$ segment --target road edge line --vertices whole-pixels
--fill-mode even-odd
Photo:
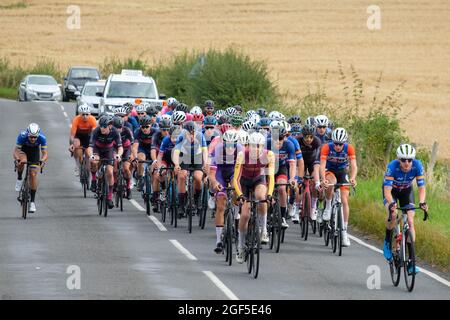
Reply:
[[[201,271],[224,293],[230,300],[239,300],[239,298],[222,282],[213,272],[209,271]]]
[[[182,253],[189,259],[195,261],[199,260],[193,255],[178,241],[174,239],[170,239],[169,241]]]

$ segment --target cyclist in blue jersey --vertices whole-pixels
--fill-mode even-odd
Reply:
[[[397,159],[390,162],[387,167],[384,178],[383,187],[383,200],[388,212],[391,216],[391,223],[386,217],[386,234],[383,251],[386,259],[388,260],[392,259],[391,244],[391,234],[397,223],[396,218],[396,214],[397,202],[402,208],[409,205],[414,206],[414,194],[412,184],[415,178],[418,188],[419,202],[419,206],[426,211],[428,211],[428,207],[426,203],[426,191],[423,166],[420,160],[415,159],[416,151],[414,147],[408,144],[401,144],[397,150]],[[414,214],[414,210],[408,210],[407,213],[411,236],[412,241],[415,242]],[[407,270],[411,273],[415,270]]]
[[[36,210],[35,201],[35,197],[38,185],[38,179],[37,175],[41,162],[46,162],[48,158],[47,141],[45,135],[41,131],[39,127],[36,123],[30,123],[26,130],[20,132],[17,138],[14,150],[13,157],[16,163],[18,176],[15,187],[15,191],[19,192],[23,183],[23,176],[24,167],[27,162],[32,162],[29,170],[31,195],[29,212],[33,214]]]
[[[183,131],[180,135],[177,140],[172,159],[175,167],[175,173],[177,174],[178,182],[179,200],[180,210],[184,212],[184,206],[186,202],[186,181],[188,174],[187,169],[194,169],[194,203],[197,204],[201,193],[203,174],[207,172],[208,154],[208,150],[205,138],[201,131],[196,131],[196,125],[191,121],[187,121],[183,127]]]

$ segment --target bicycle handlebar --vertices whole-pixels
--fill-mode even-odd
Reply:
[[[408,207],[403,207],[397,208],[397,210],[407,212],[405,211],[412,210],[416,210],[418,209],[423,211],[424,212],[424,216],[423,221],[429,220],[427,219],[429,218],[428,211],[426,211],[422,208],[420,207],[410,206]]]

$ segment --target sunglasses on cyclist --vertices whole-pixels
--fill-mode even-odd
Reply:
[[[150,125],[144,125],[146,126],[141,126],[141,128],[146,129],[150,128]]]
[[[86,117],[90,115],[91,114],[82,114],[82,116]]]
[[[29,139],[34,140],[35,140],[39,137],[35,136],[29,136]]]
[[[138,113],[138,116],[144,116],[147,114],[144,112],[142,113]]]
[[[343,143],[335,142],[334,145],[338,147],[341,147],[345,144]]]
[[[406,159],[403,158],[399,160],[403,163],[407,163],[406,162],[410,163],[414,160],[410,159]]]
[[[327,127],[325,126],[317,126],[317,128],[324,129]]]
[[[205,127],[206,130],[210,130],[214,129],[214,127]]]
[[[161,131],[169,131],[169,128],[160,128]]]

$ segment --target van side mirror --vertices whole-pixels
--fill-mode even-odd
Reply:
[[[97,92],[94,94],[98,97],[103,97],[103,92]]]

